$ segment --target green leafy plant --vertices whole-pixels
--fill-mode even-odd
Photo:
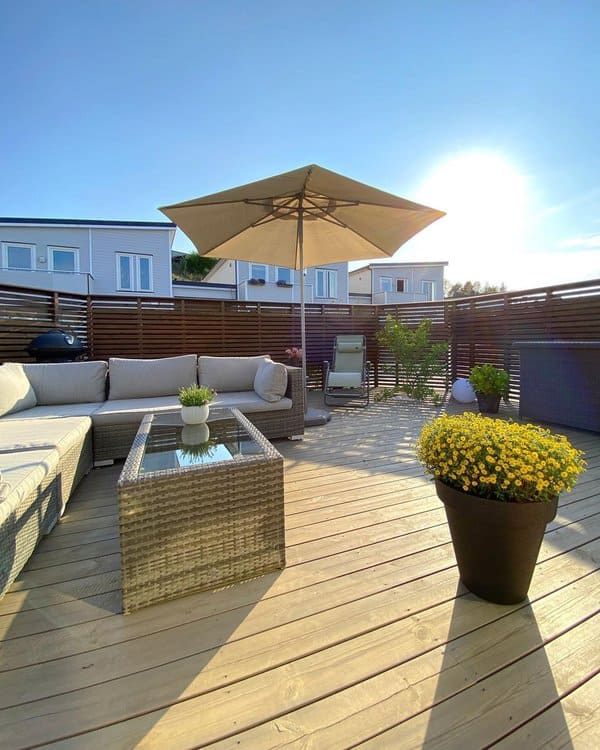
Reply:
[[[403,391],[411,397],[421,401],[432,396],[437,403],[441,398],[429,384],[430,378],[444,373],[446,366],[445,357],[448,347],[446,342],[433,343],[429,340],[432,322],[429,318],[424,320],[415,329],[411,329],[391,316],[387,316],[384,328],[376,333],[377,343],[391,353],[395,362],[395,392]]]
[[[215,390],[207,386],[190,385],[190,386],[180,388],[179,393],[179,400],[182,406],[202,406],[208,404],[215,398],[216,394]]]
[[[491,364],[486,364],[474,366],[471,370],[468,379],[476,393],[485,396],[500,396],[506,399],[508,398],[509,376],[505,369],[497,368]]]
[[[563,491],[569,491],[585,468],[582,452],[572,446],[566,438],[536,425],[514,423],[470,413],[456,416],[443,415],[424,427],[417,445],[417,457],[425,466],[426,472],[451,487],[483,498],[511,502],[548,502]]]

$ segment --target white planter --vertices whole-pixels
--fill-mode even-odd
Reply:
[[[207,404],[201,406],[181,406],[181,413],[182,419],[185,424],[200,424],[205,423],[209,415],[209,405]]]
[[[181,437],[184,445],[193,446],[207,443],[210,437],[210,432],[207,424],[202,423],[200,424],[186,424],[182,429],[182,433]]]

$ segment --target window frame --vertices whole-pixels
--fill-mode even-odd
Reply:
[[[431,280],[421,280],[421,284],[422,294],[424,294],[426,298],[426,301],[434,301],[435,291],[435,281]],[[428,289],[432,290],[429,297]]]
[[[293,285],[293,273],[292,269],[286,267],[276,266],[276,280],[277,282],[281,281],[288,284]],[[287,278],[281,278],[280,272],[283,271],[287,276]]]
[[[384,292],[391,293],[393,290],[393,278],[388,276],[380,276],[380,292]],[[389,282],[389,288],[384,288],[384,282]]]
[[[79,248],[72,247],[48,246],[48,270],[57,273],[72,273],[70,274],[79,273]],[[71,252],[74,256],[74,266],[73,271],[65,271],[54,268],[54,251],[63,252]]]
[[[262,279],[266,282],[268,278],[268,272],[267,265],[262,263],[258,263],[250,262],[249,265],[249,278]],[[264,275],[254,275],[253,268],[260,268],[264,269]]]
[[[123,252],[115,252],[116,264],[116,291],[129,293],[133,292],[146,293],[154,293],[153,259],[153,255]],[[144,289],[140,287],[140,259],[146,259],[149,263],[149,273],[150,289]],[[124,287],[122,284],[120,261],[122,257],[128,258],[130,266],[131,287]]]
[[[395,279],[396,283],[396,293],[406,293],[407,280],[404,278],[397,278]],[[401,282],[402,286],[402,289],[397,288],[400,284]]]
[[[4,270],[19,271],[31,271],[36,270],[35,260],[36,261],[36,244],[18,242],[4,241],[2,243],[2,252],[1,257],[2,267]],[[30,268],[25,269],[23,268],[15,268],[8,265],[8,247],[28,248],[30,253]]]
[[[317,268],[315,271],[315,297],[319,299],[337,299],[338,294],[337,271],[336,269]],[[321,274],[323,278],[323,295],[319,295],[319,277]]]

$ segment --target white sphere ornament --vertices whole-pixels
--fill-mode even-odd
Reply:
[[[454,382],[451,392],[452,397],[457,401],[461,403],[470,403],[476,401],[476,394],[468,379],[464,378],[460,378]]]

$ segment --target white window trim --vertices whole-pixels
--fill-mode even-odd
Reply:
[[[380,279],[380,291],[383,292],[390,292],[394,291],[393,288],[394,284],[393,283],[393,277],[381,276]],[[389,281],[389,284],[390,288],[388,289],[384,289],[384,285],[383,282],[385,281]]]
[[[19,271],[36,270],[36,246],[35,244],[7,241],[9,242],[2,242],[2,268],[6,270]],[[30,252],[31,265],[30,269],[8,268],[8,246],[13,247],[17,247],[28,248]]]
[[[422,280],[421,283],[422,292],[426,297],[428,294],[427,288],[430,287],[431,291],[431,297],[426,301],[434,301],[435,295],[435,281],[431,280]]]
[[[321,268],[317,268],[315,271],[315,297],[321,299],[337,299],[338,285],[337,274],[337,270]],[[323,286],[324,288],[324,295],[318,295],[318,278],[319,274],[323,274],[324,282]],[[332,290],[331,280],[333,280],[333,285],[334,289]],[[335,293],[330,294],[331,290]]]
[[[278,266],[276,269],[276,282],[281,280],[291,284],[293,283],[293,270],[285,267]],[[280,279],[280,271],[284,271],[288,278]]]
[[[268,268],[266,264],[261,263],[249,262],[249,274],[250,274],[249,278],[254,278],[259,279],[263,278],[266,282],[268,279]],[[262,267],[264,270],[264,276],[259,275],[254,277],[253,271],[253,267]]]
[[[116,291],[130,293],[134,292],[143,293],[154,293],[153,262],[153,255],[139,254],[123,252],[118,252],[115,254],[116,272]],[[128,288],[122,286],[119,261],[120,257],[125,257],[130,258],[132,262],[131,273],[132,286]],[[141,258],[148,259],[149,263],[150,281],[150,289],[141,289],[139,283],[140,274],[139,271],[139,262]]]
[[[407,279],[405,278],[396,278],[395,281],[395,285],[396,287],[394,291],[400,294],[407,293]],[[398,284],[399,280],[403,282],[403,291],[398,291]]]
[[[79,263],[79,248],[74,247],[48,246],[48,270],[57,273],[79,273],[80,268]],[[54,251],[64,252],[66,251],[71,252],[75,255],[74,270],[72,271],[62,271],[54,269]]]

